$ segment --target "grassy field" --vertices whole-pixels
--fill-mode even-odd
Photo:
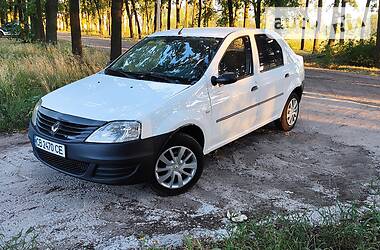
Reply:
[[[68,43],[59,43],[58,46],[47,46],[40,44],[28,44],[6,39],[0,39],[0,132],[10,132],[26,128],[32,109],[41,96],[63,85],[79,79],[96,72],[103,68],[108,60],[108,52],[97,49],[84,48],[84,54],[83,61],[75,57],[71,53],[71,49]]]

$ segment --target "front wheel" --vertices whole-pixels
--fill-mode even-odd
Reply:
[[[158,156],[152,172],[151,181],[152,187],[159,195],[168,196],[178,195],[185,192],[195,185],[195,184],[199,179],[203,171],[203,153],[200,144],[192,137],[186,134],[181,133],[173,136],[173,138],[166,144],[161,152]]]
[[[276,122],[276,124],[281,130],[285,131],[289,131],[293,129],[298,119],[299,113],[299,107],[300,99],[298,95],[294,93],[292,93],[289,97],[286,103],[281,116]]]

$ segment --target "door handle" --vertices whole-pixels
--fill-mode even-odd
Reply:
[[[258,88],[257,84],[255,87],[254,85],[251,89],[251,91],[256,91]]]
[[[285,78],[289,78],[290,74],[288,73],[286,73],[285,76]]]

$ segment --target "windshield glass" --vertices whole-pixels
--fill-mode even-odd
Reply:
[[[104,72],[108,74],[131,78],[183,84],[192,84],[199,80],[205,72],[218,49],[221,43],[222,39],[214,38],[190,37],[151,37],[143,40],[133,47],[108,68]]]

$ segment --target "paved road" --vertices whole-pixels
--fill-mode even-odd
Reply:
[[[109,186],[82,181],[57,172],[38,162],[33,155],[25,134],[0,136],[0,228],[6,236],[14,235],[22,229],[34,227],[44,245],[59,248],[78,248],[82,247],[113,248],[140,247],[144,244],[168,245],[179,246],[186,235],[201,237],[219,237],[224,235],[230,222],[226,219],[226,211],[239,211],[251,218],[261,212],[302,211],[333,206],[338,202],[356,201],[365,202],[373,198],[370,194],[370,182],[380,175],[380,78],[320,70],[306,70],[305,94],[302,100],[300,119],[294,130],[284,134],[270,124],[208,155],[204,173],[198,184],[189,193],[174,197],[157,197],[146,184],[130,186]]]
[[[90,36],[82,36],[82,44],[85,46],[100,48],[109,49],[110,47],[110,39],[108,38],[101,38]],[[122,40],[122,47],[123,49],[127,49],[131,47],[132,45],[136,43],[136,40],[130,39],[126,39]],[[71,38],[70,33],[58,32],[58,40],[69,41],[71,41]]]

